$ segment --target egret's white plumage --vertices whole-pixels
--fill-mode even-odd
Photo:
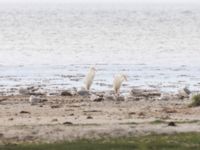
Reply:
[[[86,76],[84,81],[85,89],[88,90],[89,90],[93,82],[95,76],[96,70],[94,67],[91,67],[89,70],[88,74]]]
[[[113,87],[116,94],[119,95],[120,88],[123,82],[126,81],[127,81],[127,79],[126,75],[121,74],[116,76],[115,77],[113,83]]]

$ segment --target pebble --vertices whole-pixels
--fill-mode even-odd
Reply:
[[[66,90],[61,92],[61,96],[73,96],[71,92],[72,91]]]
[[[52,105],[51,107],[52,109],[56,108],[60,108],[60,105]]]
[[[74,86],[73,88],[71,88],[61,92],[61,96],[73,96],[77,94],[77,90]]]
[[[20,114],[32,114],[30,112],[26,111],[20,111]]]
[[[77,92],[78,95],[83,96],[89,96],[90,95],[89,91],[85,90],[81,90]]]
[[[170,122],[169,121],[168,126],[176,126],[175,122]]]
[[[160,91],[156,90],[150,90],[136,89],[135,88],[130,91],[130,96],[141,97],[151,98],[154,97],[160,97],[161,95]]]
[[[57,122],[59,120],[55,118],[56,119],[52,119],[52,122]]]
[[[159,100],[163,100],[167,101],[172,99],[173,97],[174,96],[166,93],[162,93],[160,98],[159,99]]]
[[[137,97],[128,95],[129,96],[125,96],[125,101],[138,101],[142,99],[141,97]]]
[[[4,134],[2,133],[0,133],[0,138],[4,136]]]
[[[191,93],[189,89],[185,87],[186,88],[184,88],[180,90],[179,90],[177,95],[179,99],[189,98],[189,96]]]
[[[191,91],[186,87],[182,89],[184,90],[184,92],[189,95],[191,94]]]
[[[117,99],[115,100],[120,101],[125,101],[125,100],[124,96],[119,96],[115,98]]]
[[[24,88],[20,87],[22,88],[19,88],[19,92],[18,90],[19,94],[24,95],[29,95],[30,93],[30,91],[28,89]]]
[[[15,119],[14,118],[10,118],[7,120],[11,121]]]
[[[34,95],[38,96],[41,95],[39,96],[46,95],[46,94],[47,93],[42,90],[38,88],[31,86],[33,87],[28,87],[26,88],[20,87],[18,91],[19,94],[27,96],[28,95]]]
[[[91,116],[87,116],[87,119],[93,119],[93,117]]]
[[[146,115],[142,112],[141,112],[137,115],[141,116],[145,116]]]
[[[115,96],[112,94],[110,93],[106,93],[103,95],[103,99],[106,101],[114,101],[115,100]]]
[[[74,125],[72,124],[74,123],[70,122],[67,121],[62,124],[64,125]]]

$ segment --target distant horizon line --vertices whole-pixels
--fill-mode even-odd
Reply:
[[[170,2],[104,2],[106,1],[98,2],[93,2],[89,1],[85,2],[78,2],[74,1],[76,2],[56,1],[58,2],[48,1],[50,2],[45,1],[41,2],[42,1],[30,1],[32,2],[24,1],[17,2],[9,1],[0,1],[0,4],[180,4],[178,5],[185,4],[200,4],[200,2],[174,2],[168,1]]]
[[[31,3],[64,3],[75,4],[79,3],[82,4],[86,3],[87,4],[89,3],[94,4],[110,4],[108,3],[115,4],[200,4],[200,1],[198,0],[139,0],[141,1],[133,0],[72,0],[55,0],[57,1],[51,0],[0,0],[0,3],[10,4],[11,3],[15,4],[18,3],[26,3],[24,4]]]

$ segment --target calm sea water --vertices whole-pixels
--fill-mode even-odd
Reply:
[[[111,88],[112,80],[113,76],[118,73],[123,73],[128,75],[128,81],[122,90],[127,90],[133,86],[158,88],[164,91],[176,91],[177,89],[187,85],[194,90],[199,90],[200,84],[200,5],[172,5],[168,4],[162,5],[158,4],[154,5],[150,4],[139,5],[133,4],[103,4],[99,5],[95,4],[26,4],[4,4],[0,6],[0,90],[4,92],[9,91],[13,88],[16,89],[21,86],[38,85],[45,89],[51,90],[67,88],[72,86],[79,87],[82,85],[84,74],[86,74],[88,67],[95,65],[98,71],[94,84],[93,89],[98,90],[106,90]]]

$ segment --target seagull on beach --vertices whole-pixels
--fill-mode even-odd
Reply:
[[[121,75],[116,75],[114,79],[113,84],[114,91],[117,96],[119,96],[120,88],[123,82],[126,81],[127,81],[127,76],[123,74],[119,74]]]
[[[41,98],[38,96],[31,95],[29,98],[29,101],[31,105],[34,105],[40,102],[41,102]]]
[[[89,70],[88,74],[86,76],[84,81],[85,89],[89,91],[92,84],[95,76],[96,70],[94,67],[91,67]]]

